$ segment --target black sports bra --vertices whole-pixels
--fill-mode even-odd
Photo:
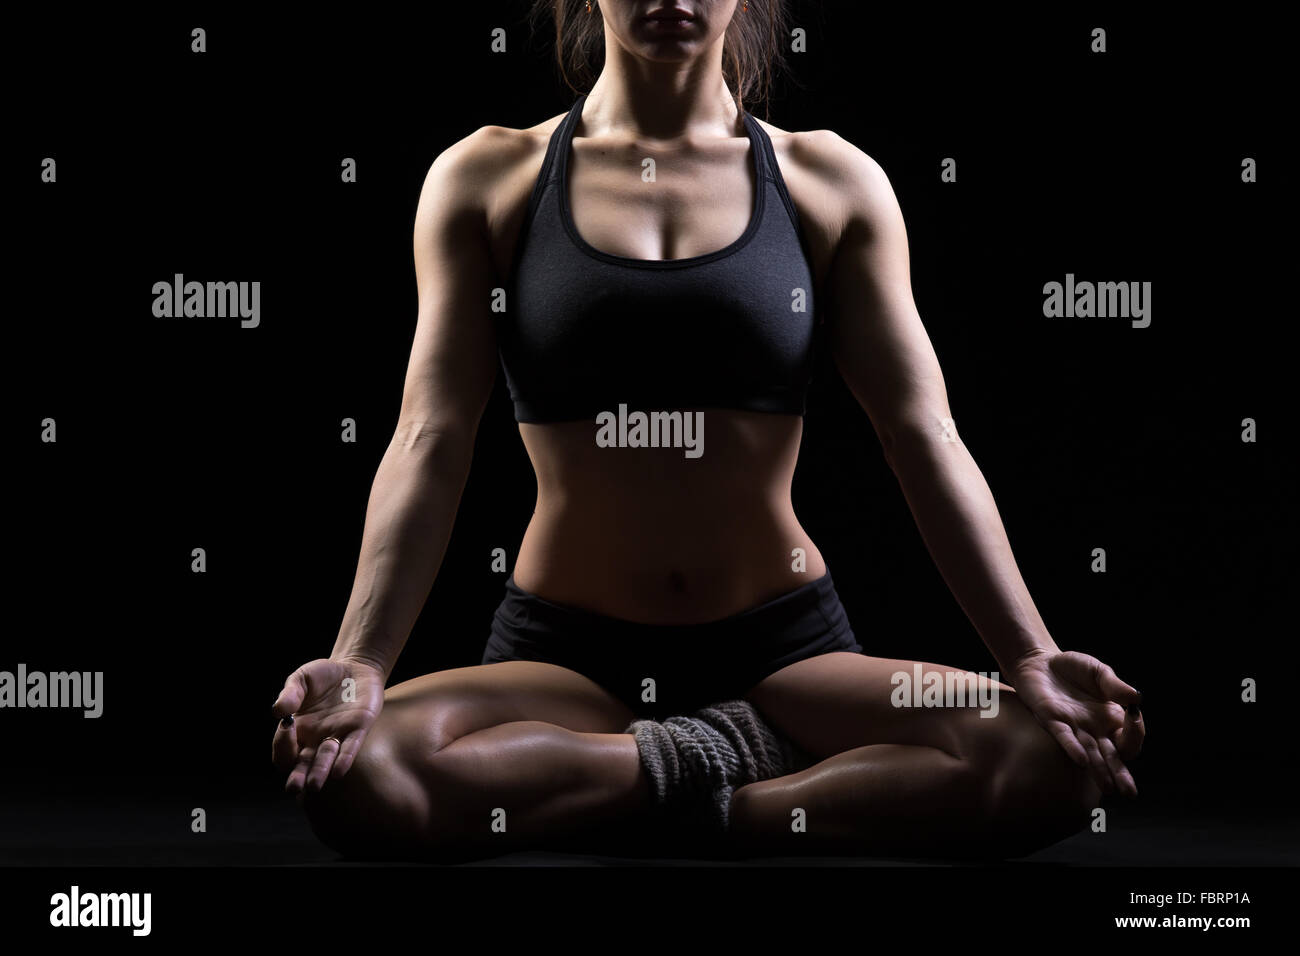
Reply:
[[[819,323],[813,297],[813,276],[799,231],[797,214],[780,172],[768,135],[751,115],[743,113],[756,179],[751,218],[741,237],[714,252],[682,259],[642,260],[602,252],[586,243],[575,228],[569,206],[566,174],[571,139],[587,95],[581,95],[553,133],[527,209],[516,250],[504,309],[494,313],[500,354],[517,422],[546,422],[594,419],[602,411],[618,412],[620,404],[642,412],[711,407],[804,415]]]

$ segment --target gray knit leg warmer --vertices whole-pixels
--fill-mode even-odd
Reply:
[[[645,719],[635,721],[624,731],[635,735],[642,765],[650,778],[657,806],[668,814],[715,831],[724,831],[728,828],[730,801],[735,790],[746,784],[791,773],[806,761],[796,747],[766,724],[751,704],[742,700],[725,701],[701,709],[688,716],[671,716],[661,722]]]

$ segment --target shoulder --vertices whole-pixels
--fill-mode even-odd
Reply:
[[[503,205],[509,205],[511,198],[523,188],[526,194],[538,172],[551,134],[564,117],[560,114],[532,127],[521,129],[487,124],[453,143],[436,156],[427,171],[421,193],[417,222],[442,213],[476,214],[485,216],[489,223],[497,218]]]
[[[786,131],[760,120],[760,124],[769,135],[780,159],[788,159],[812,173],[838,184],[845,185],[861,179],[887,181],[883,170],[873,158],[834,131],[827,129],[800,131]]]
[[[772,141],[782,173],[793,196],[797,189],[805,196],[800,208],[806,207],[818,225],[836,240],[856,225],[870,226],[885,217],[893,217],[897,211],[897,200],[887,174],[875,159],[834,131],[827,129],[790,132],[759,120]]]

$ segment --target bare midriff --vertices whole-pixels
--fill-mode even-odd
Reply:
[[[790,492],[802,431],[802,418],[796,415],[703,408],[703,453],[689,458],[682,447],[599,447],[595,420],[518,425],[538,481],[537,509],[525,532],[513,575],[517,586],[546,600],[617,618],[651,624],[691,624],[717,620],[757,606],[820,578],[826,570],[822,557],[794,514]]]

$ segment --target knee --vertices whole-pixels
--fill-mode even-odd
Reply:
[[[453,741],[483,724],[483,714],[471,696],[453,692],[424,695],[417,699],[390,699],[371,729],[351,768],[344,776],[330,779],[319,793],[307,795],[302,806],[314,833],[323,843],[344,856],[360,858],[457,860],[464,852],[462,834],[455,829],[454,794],[446,793],[447,783],[437,772],[436,754]]]
[[[387,729],[377,724],[368,736],[349,771],[341,777],[332,777],[318,793],[303,795],[302,808],[314,833],[325,845],[344,856],[352,858],[396,858],[418,854],[427,841],[429,803],[423,787],[412,773]]]
[[[989,847],[1000,857],[1024,856],[1069,836],[1086,826],[1100,799],[1100,792],[1087,769],[1075,765],[1060,745],[1018,700],[1007,700],[1007,720],[985,742],[974,762],[982,783]]]

